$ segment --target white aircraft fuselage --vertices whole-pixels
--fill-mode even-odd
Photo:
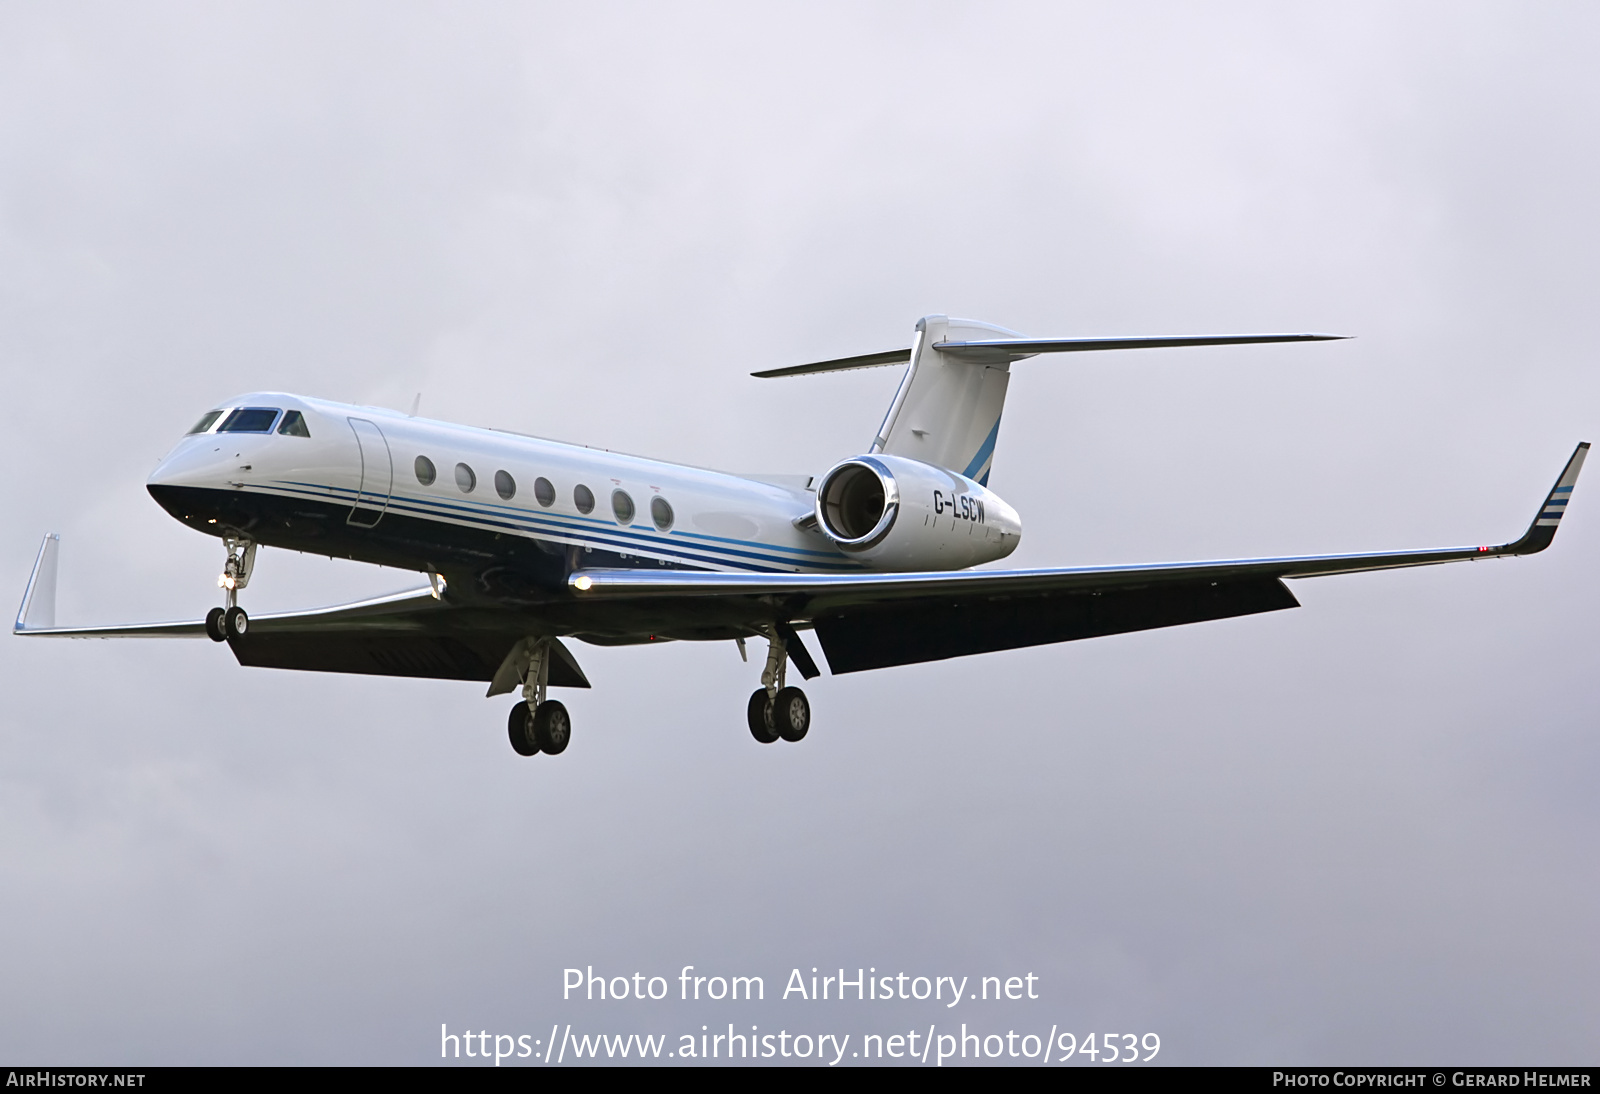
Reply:
[[[566,595],[569,576],[580,569],[650,567],[766,573],[847,573],[868,570],[948,570],[968,567],[1010,555],[1021,538],[1021,518],[993,492],[955,472],[882,455],[874,458],[900,471],[899,507],[892,552],[843,548],[819,529],[814,476],[758,479],[511,433],[413,417],[389,410],[268,392],[238,396],[205,415],[206,429],[184,436],[150,476],[147,489],[170,514],[192,528],[221,537],[240,534],[255,543],[448,576],[461,594],[538,600]]]

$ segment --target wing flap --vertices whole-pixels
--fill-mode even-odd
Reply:
[[[1062,593],[980,601],[870,609],[816,618],[813,625],[832,672],[838,674],[1241,616],[1298,607],[1298,601],[1282,582],[1271,578],[1230,582],[1181,583],[1168,586]]]
[[[472,643],[453,636],[316,630],[256,632],[253,620],[250,634],[241,639],[230,639],[229,645],[241,666],[373,675],[462,680],[489,680],[498,661],[482,642]]]
[[[230,639],[229,646],[242,666],[353,674],[490,682],[519,639],[513,631],[488,629],[435,634],[423,629],[301,627],[257,632],[253,620],[250,633],[241,639]],[[558,653],[550,661],[549,687],[589,688],[589,683],[569,651],[556,641]]]

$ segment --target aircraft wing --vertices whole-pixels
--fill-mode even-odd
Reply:
[[[1590,445],[1579,444],[1522,538],[1500,545],[1413,551],[1051,569],[827,575],[588,569],[571,574],[568,585],[581,599],[650,601],[664,608],[678,598],[743,598],[765,607],[776,623],[811,622],[835,674],[1262,612],[1299,606],[1282,580],[1530,554],[1544,550],[1552,540]]]
[[[251,614],[248,636],[227,642],[240,665],[321,671],[493,682],[493,695],[512,689],[497,676],[527,635],[525,625],[501,612],[451,606],[437,598],[431,586],[349,603],[297,612]],[[66,627],[55,626],[54,611],[59,535],[45,535],[12,633],[28,637],[89,638],[156,637],[207,638],[204,620]],[[567,648],[553,637],[549,685],[588,688],[589,682]]]
[[[204,620],[65,627],[55,624],[55,599],[60,538],[56,532],[44,536],[12,633],[30,637],[95,638],[144,637],[207,638]],[[258,628],[262,634],[300,632],[319,629],[348,631],[394,627],[402,618],[441,607],[430,587],[345,604],[297,612],[251,615],[250,622],[252,637]]]

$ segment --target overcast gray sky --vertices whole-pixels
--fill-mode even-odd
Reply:
[[[1331,329],[1356,341],[1041,359],[1017,365],[990,484],[1024,515],[1019,565],[1060,565],[1493,543],[1519,534],[1577,440],[1600,440],[1593,320],[1600,237],[1600,14],[1589,4],[649,5],[7,4],[0,8],[0,363],[11,413],[0,437],[0,572],[19,599],[42,532],[62,532],[62,623],[196,617],[213,603],[221,550],[154,506],[144,476],[202,409],[243,390],[278,389],[423,413],[735,470],[813,473],[865,447],[897,379],[894,369],[758,382],[749,370],[902,346],[923,313],[967,315],[1043,337]],[[1299,582],[1300,611],[813,681],[814,728],[802,746],[757,747],[742,722],[756,674],[729,644],[576,650],[595,689],[567,695],[576,739],[560,760],[516,758],[480,685],[247,670],[212,644],[0,642],[0,1059],[31,1063],[407,1063],[437,1060],[439,1031],[681,1033],[726,1023],[836,1035],[922,1031],[1158,1033],[1163,1063],[1595,1063],[1600,1036],[1597,746],[1600,469],[1589,470],[1552,550],[1534,559]],[[777,998],[792,968],[968,976],[1037,974],[1040,999],[1013,1003],[805,1003]],[[562,1002],[563,968],[674,977],[689,964],[707,974],[763,975],[769,998],[758,1004]],[[245,600],[253,610],[309,606],[413,585],[412,575],[266,551]]]

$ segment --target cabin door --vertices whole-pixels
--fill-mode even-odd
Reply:
[[[355,435],[361,458],[361,475],[357,498],[347,519],[348,524],[369,528],[376,525],[388,506],[393,484],[393,470],[391,454],[385,437],[377,425],[369,420],[350,417],[348,421]]]

